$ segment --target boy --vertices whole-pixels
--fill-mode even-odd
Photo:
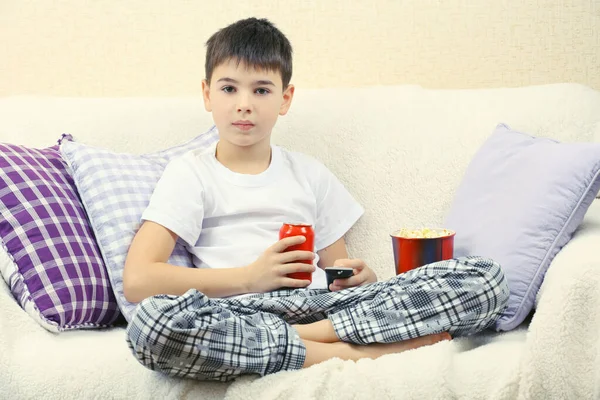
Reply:
[[[294,95],[294,86],[289,84],[292,73],[292,48],[286,37],[268,21],[251,18],[237,22],[215,33],[208,41],[203,92],[206,111],[211,112],[219,132],[219,142],[205,152],[190,152],[168,164],[142,217],[143,222],[130,247],[124,271],[124,289],[127,300],[140,303],[127,329],[127,341],[134,355],[144,366],[174,376],[227,381],[244,374],[265,374],[306,367],[334,357],[350,360],[373,358],[450,339],[450,335],[468,335],[489,327],[507,304],[508,289],[500,267],[491,260],[473,257],[431,264],[381,283],[361,259],[349,259],[343,237],[364,211],[332,173],[315,159],[271,145],[270,136],[278,116],[287,114]],[[291,221],[309,222],[315,228],[315,252],[286,251],[288,247],[304,242],[304,237],[291,237],[277,241],[280,224]],[[181,268],[166,263],[179,237],[194,256],[196,268]],[[323,268],[333,265],[354,268],[354,276],[326,286]],[[313,271],[313,283],[285,276],[292,272]]]

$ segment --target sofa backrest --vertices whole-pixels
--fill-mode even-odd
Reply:
[[[600,92],[573,83],[509,89],[465,90],[429,90],[414,86],[401,86],[305,90],[298,87],[290,113],[280,118],[273,135],[274,142],[287,148],[311,154],[326,164],[366,208],[365,215],[350,233],[348,239],[351,255],[363,258],[375,268],[381,279],[393,275],[390,232],[401,227],[439,226],[470,159],[499,122],[532,135],[552,137],[561,141],[600,141]],[[208,129],[212,124],[211,115],[205,112],[201,98],[59,98],[32,96],[0,98],[0,141],[44,147],[54,144],[62,133],[71,133],[77,141],[118,151],[140,153],[152,151],[183,142]]]

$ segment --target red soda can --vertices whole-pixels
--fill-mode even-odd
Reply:
[[[314,252],[314,230],[311,224],[297,223],[284,223],[280,229],[279,234],[279,240],[283,239],[287,237],[298,236],[303,236],[307,239],[304,243],[288,247],[285,251],[291,251],[298,250]],[[312,272],[297,272],[286,275],[292,279],[308,280],[312,282]],[[314,260],[302,260],[301,263],[312,264]]]

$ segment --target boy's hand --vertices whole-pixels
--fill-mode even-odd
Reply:
[[[338,291],[346,288],[364,285],[375,282],[377,281],[377,277],[373,270],[368,267],[361,259],[339,259],[334,262],[334,266],[339,267],[354,268],[354,276],[344,279],[335,279],[329,288],[332,291]]]
[[[293,236],[280,240],[270,247],[254,262],[245,268],[247,274],[248,288],[248,292],[265,292],[283,287],[299,288],[303,288],[309,285],[311,281],[290,278],[285,275],[296,272],[313,272],[315,269],[314,265],[300,262],[300,261],[311,260],[315,259],[315,253],[308,251],[293,251],[285,252],[288,247],[303,243],[307,239],[303,236]]]

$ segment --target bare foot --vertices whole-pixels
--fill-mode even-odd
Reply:
[[[369,358],[374,359],[387,354],[398,353],[424,346],[431,345],[444,340],[451,340],[451,336],[447,333],[440,333],[407,340],[395,343],[385,344],[356,345],[343,342],[325,343],[302,339],[306,348],[306,356],[303,367],[305,368],[336,357],[345,360],[350,360],[357,361],[363,358]]]

